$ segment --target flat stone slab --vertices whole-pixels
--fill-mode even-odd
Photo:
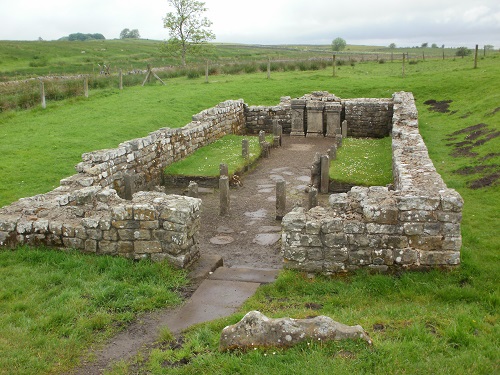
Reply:
[[[184,305],[171,316],[167,318],[165,322],[171,332],[175,334],[193,325],[231,315],[238,310],[241,305],[251,296],[255,293],[261,283],[221,280],[216,280],[206,279],[201,284],[185,305]]]
[[[252,242],[259,245],[263,246],[267,246],[272,245],[278,242],[281,237],[281,233],[258,233],[254,238]]]
[[[209,240],[210,242],[211,243],[217,245],[226,245],[231,243],[234,242],[234,238],[230,236],[226,235],[220,235],[213,237]]]
[[[198,280],[206,278],[210,272],[214,272],[218,268],[223,266],[223,258],[219,255],[211,255],[202,253],[200,257],[193,265],[189,272],[188,277],[191,280]]]
[[[227,234],[234,233],[234,230],[232,228],[225,226],[221,226],[217,228],[217,232]]]
[[[274,282],[278,275],[280,270],[272,269],[261,269],[237,267],[220,267],[212,274],[208,278],[211,280],[226,280],[255,283],[263,284],[268,283]]]
[[[208,188],[202,187],[198,187],[198,193],[201,194],[214,194],[215,190],[214,188]]]
[[[259,209],[259,210],[251,212],[245,212],[244,215],[251,218],[265,218],[267,214],[267,210],[265,209]]]

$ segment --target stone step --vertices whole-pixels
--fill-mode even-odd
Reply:
[[[270,283],[274,281],[278,275],[280,270],[274,269],[260,269],[254,268],[232,267],[218,267],[213,273],[208,276],[208,279],[213,280],[219,280],[236,281],[257,283],[261,284],[265,284]]]

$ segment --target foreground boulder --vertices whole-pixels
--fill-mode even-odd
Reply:
[[[237,349],[246,350],[258,347],[289,347],[304,341],[324,341],[350,339],[364,339],[370,346],[373,342],[360,325],[352,326],[348,326],[337,322],[326,316],[320,316],[309,319],[302,319],[282,318],[272,319],[267,317],[258,311],[251,311],[245,315],[241,321],[233,325],[225,327],[222,332],[220,342],[220,350],[224,351]]]

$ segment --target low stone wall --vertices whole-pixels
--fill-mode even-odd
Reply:
[[[285,267],[309,272],[330,273],[351,271],[364,266],[381,272],[394,268],[424,268],[457,266],[460,262],[461,235],[460,228],[463,200],[454,189],[448,189],[430,160],[426,147],[418,131],[418,116],[412,93],[401,92],[393,94],[394,112],[392,128],[393,146],[393,168],[395,191],[384,187],[354,187],[347,193],[330,195],[329,207],[316,207],[308,211],[298,207],[283,218],[282,250],[285,260]]]
[[[145,191],[152,190],[161,183],[164,167],[192,153],[196,150],[228,134],[240,134],[245,132],[244,104],[242,100],[224,102],[193,116],[193,121],[180,129],[163,128],[145,137],[124,142],[114,149],[100,150],[82,155],[83,161],[76,166],[78,173],[61,181],[61,186],[46,194],[21,199],[9,206],[0,209],[0,246],[12,248],[23,244],[73,248],[92,253],[120,255],[131,258],[149,257],[155,260],[167,259],[178,267],[186,267],[199,256],[197,236],[199,228],[199,212],[201,200]]]
[[[382,138],[389,135],[392,127],[393,104],[391,99],[362,99],[351,99],[343,100],[342,104],[344,108],[344,118],[347,122],[347,136],[352,137],[359,137]]]
[[[282,97],[279,104],[275,106],[245,106],[246,130],[247,134],[257,134],[263,130],[268,134],[272,133],[274,125],[281,125],[282,127],[283,133],[288,134],[291,130],[290,97]]]

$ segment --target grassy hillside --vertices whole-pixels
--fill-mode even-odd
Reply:
[[[58,41],[0,41],[0,82],[15,79],[48,75],[88,74],[99,71],[98,64],[111,66],[114,72],[121,68],[125,71],[136,69],[145,69],[148,64],[158,67],[181,64],[178,60],[172,58],[159,51],[162,41],[125,39],[120,40]],[[231,62],[242,62],[265,61],[270,58],[274,60],[288,59],[303,60],[312,58],[331,57],[332,51],[330,45],[280,45],[272,46],[233,44],[213,44],[214,49],[209,58],[212,62],[226,63]],[[350,56],[360,59],[364,54],[367,60],[372,53],[372,60],[377,56],[389,58],[391,52],[396,56],[407,52],[414,58],[422,58],[422,51],[426,56],[442,57],[443,50],[436,48],[418,48],[390,49],[386,47],[362,46],[348,45],[344,51],[338,53],[339,58]],[[455,55],[455,49],[444,49],[447,58]],[[204,62],[205,58],[188,60],[189,64]]]
[[[359,62],[352,66],[340,66],[334,79],[331,70],[274,72],[268,81],[265,73],[212,76],[208,85],[203,78],[189,79],[183,77],[168,80],[167,86],[154,85],[116,90],[91,91],[90,97],[49,103],[49,108],[0,114],[0,194],[2,205],[21,197],[50,190],[71,173],[82,152],[112,147],[124,140],[144,135],[162,126],[181,126],[190,121],[191,115],[224,100],[242,98],[249,104],[275,105],[283,95],[300,96],[313,90],[327,90],[341,97],[389,97],[395,91],[412,91],[416,97],[420,128],[433,162],[449,187],[457,189],[464,199],[462,265],[452,272],[409,273],[397,275],[368,275],[363,272],[343,278],[310,278],[299,273],[283,272],[277,282],[260,289],[237,315],[192,329],[179,345],[163,342],[146,356],[137,359],[142,373],[163,374],[217,373],[290,374],[370,373],[381,374],[489,374],[498,372],[500,286],[498,282],[499,267],[500,187],[498,180],[500,160],[500,105],[499,101],[500,57],[481,59],[476,70],[471,58],[428,61],[408,65],[403,80],[400,63]],[[108,259],[91,267],[72,258],[79,255],[46,251],[25,249],[19,252],[0,251],[0,272],[3,279],[0,291],[0,353],[0,373],[62,373],[75,364],[84,349],[116,328],[113,323],[131,319],[138,311],[121,302],[123,297],[156,294],[148,288],[176,277],[165,272],[163,281],[146,277],[140,280],[131,276],[137,271],[129,270],[125,280],[117,267],[123,260]],[[259,309],[270,317],[289,316],[297,318],[323,314],[347,324],[361,324],[374,339],[373,349],[359,343],[309,343],[289,351],[259,350],[248,353],[218,353],[218,341],[221,328],[235,322],[249,309]],[[95,274],[102,275],[102,286],[113,280],[126,283],[92,291]],[[84,305],[96,306],[76,316],[71,314]],[[121,364],[114,373],[127,373],[128,364]],[[158,300],[147,307],[157,307],[163,304]],[[41,281],[33,280],[30,275],[36,275]],[[58,293],[49,293],[55,285]],[[143,270],[145,276],[155,271]],[[82,272],[89,267],[90,275]],[[130,287],[139,283],[138,290]]]

